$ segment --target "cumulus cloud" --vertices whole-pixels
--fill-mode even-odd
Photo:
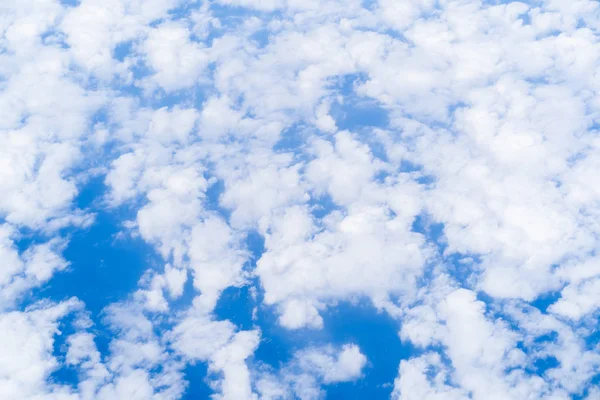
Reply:
[[[281,369],[277,376],[266,371],[260,374],[256,384],[261,399],[278,399],[297,398],[305,400],[322,398],[325,392],[321,389],[322,385],[353,381],[360,378],[363,369],[367,363],[367,359],[355,344],[347,344],[340,347],[328,346],[303,349],[295,353],[293,359]]]
[[[399,339],[418,349],[400,361],[390,396],[399,399],[498,399],[598,397],[591,385],[600,367],[594,328],[598,313],[600,188],[598,184],[599,52],[600,6],[593,0],[517,2],[449,1],[445,0],[375,1],[222,0],[211,2],[119,0],[5,1],[0,7],[0,305],[0,391],[13,398],[102,399],[174,399],[184,397],[186,365],[206,362],[215,399],[322,398],[328,385],[362,379],[368,357],[355,343],[339,346],[316,343],[295,348],[277,369],[254,357],[266,337],[259,316],[273,312],[278,328],[310,335],[328,327],[327,311],[343,302],[363,300],[388,313],[399,326]],[[137,286],[115,304],[107,299],[100,316],[87,316],[82,300],[49,301],[43,292],[56,276],[77,267],[67,257],[70,236],[93,225],[96,213],[110,214],[118,222],[120,238],[137,237],[148,244],[160,261],[144,265]],[[254,318],[244,329],[215,312],[224,290],[249,286]],[[52,374],[65,366],[77,370],[76,384],[54,383]],[[91,178],[103,182],[91,205],[79,198]],[[99,346],[99,328],[113,332],[108,345]]]
[[[38,304],[24,311],[3,312],[0,317],[0,329],[3,339],[0,345],[0,390],[5,398],[38,398],[46,396],[55,396],[60,399],[72,399],[70,390],[67,386],[54,385],[47,381],[51,372],[59,368],[59,362],[53,354],[53,337],[59,333],[59,321],[68,314],[82,308],[83,304],[74,299],[57,304]]]

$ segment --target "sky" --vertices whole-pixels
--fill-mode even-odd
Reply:
[[[187,0],[5,0],[0,2],[0,400],[258,400],[266,399],[519,400],[600,399],[600,2],[593,0]]]

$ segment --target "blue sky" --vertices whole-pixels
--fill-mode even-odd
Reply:
[[[592,0],[487,1],[405,0],[210,0],[10,0],[0,5],[0,388],[0,399],[112,400],[239,399],[378,399],[411,400],[600,399],[600,288],[599,127],[600,4]]]

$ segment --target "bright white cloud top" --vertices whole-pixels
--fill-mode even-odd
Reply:
[[[527,2],[460,0],[7,0],[0,2],[0,399],[115,400],[188,399],[195,379],[203,381],[213,399],[301,399],[344,398],[330,388],[355,388],[378,366],[364,346],[327,319],[341,307],[369,306],[374,318],[385,316],[394,322],[394,340],[410,348],[371,396],[407,400],[600,399],[600,6],[596,0],[532,0]],[[99,215],[110,216],[114,229],[88,243],[133,249],[144,262],[140,271],[106,261],[109,283],[93,279],[92,254],[69,258],[79,251],[74,238],[98,225]],[[225,290],[244,289],[250,324],[242,324],[217,312]],[[287,356],[266,361],[257,352],[275,330],[289,337]],[[54,280],[78,273],[81,292]],[[123,293],[110,290],[133,275],[137,283]],[[204,377],[187,373],[194,364],[207,368]],[[374,329],[368,335],[383,348],[388,346]]]

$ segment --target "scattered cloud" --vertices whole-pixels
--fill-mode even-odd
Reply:
[[[600,363],[597,332],[600,246],[599,127],[600,4],[591,0],[542,0],[534,2],[460,0],[361,1],[233,0],[182,2],[178,0],[5,1],[0,7],[0,230],[0,393],[15,399],[179,399],[192,384],[185,368],[198,362],[207,365],[205,380],[215,399],[324,398],[328,386],[365,380],[374,361],[362,343],[331,336],[328,314],[343,302],[367,301],[394,320],[401,341],[414,349],[397,361],[396,379],[385,383],[394,399],[595,399]],[[69,260],[71,238],[89,228],[101,213],[115,219],[119,237],[139,237],[159,261],[145,263],[137,285],[124,297],[103,299],[102,313],[95,315],[65,287],[58,298],[45,291],[73,268],[87,268]],[[246,324],[216,312],[227,290],[247,287],[252,317]],[[266,363],[261,352],[276,328],[289,334],[288,356]],[[351,105],[367,103],[386,117],[377,123],[339,117],[356,112]],[[90,196],[90,182],[100,182]],[[71,374],[70,383],[56,377]]]

